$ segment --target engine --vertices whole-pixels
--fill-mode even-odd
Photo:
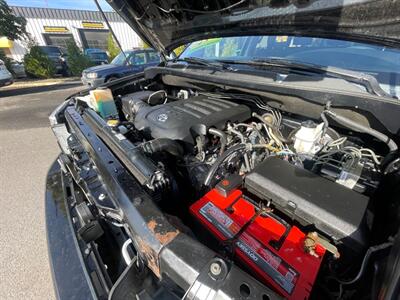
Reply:
[[[184,141],[189,143],[193,142],[193,136],[197,136],[196,131],[203,130],[212,127],[222,130],[228,121],[235,122],[241,122],[247,120],[251,117],[251,110],[246,106],[216,98],[199,95],[191,98],[190,101],[183,100],[179,100],[161,105],[151,106],[141,98],[137,97],[133,94],[124,98],[124,102],[128,102],[125,106],[126,115],[132,118],[134,115],[134,123],[136,128],[144,133],[149,138],[167,138],[175,140]]]
[[[148,174],[147,186],[161,178],[163,183],[150,192],[157,195],[160,207],[164,207],[167,213],[176,214],[189,228],[191,234],[214,248],[222,255],[232,258],[263,282],[273,287],[281,294],[290,299],[305,299],[309,297],[313,286],[321,273],[329,277],[333,270],[339,272],[369,246],[370,197],[377,188],[381,175],[380,166],[383,158],[371,147],[367,147],[361,139],[331,126],[328,119],[334,119],[335,113],[328,107],[322,111],[320,119],[309,120],[299,116],[287,114],[266,104],[257,96],[233,93],[210,93],[190,90],[162,91],[143,90],[121,96],[118,103],[119,122],[109,122],[113,133],[121,135],[132,142],[131,150],[144,166],[152,165],[152,169],[142,173]]]

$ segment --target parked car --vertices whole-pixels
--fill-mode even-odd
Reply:
[[[100,49],[94,48],[88,48],[84,50],[84,54],[88,57],[89,57],[92,62],[96,65],[100,65],[107,64],[109,63],[108,59],[109,59],[106,51]]]
[[[84,49],[84,55],[87,55],[93,52],[103,52],[104,50],[97,48],[88,48]]]
[[[11,62],[11,68],[13,73],[16,78],[23,78],[27,76],[25,72],[25,67],[23,63],[12,59]]]
[[[69,71],[67,62],[67,58],[66,49],[61,47],[55,46],[38,46],[43,52],[46,55],[52,60],[54,64],[56,69],[56,73],[64,76],[68,76],[69,75]]]
[[[91,87],[96,87],[104,83],[129,75],[141,72],[146,68],[150,66],[154,66],[160,63],[160,58],[157,52],[151,49],[139,49],[126,51],[117,55],[111,62],[111,64],[96,66],[86,69],[82,72],[82,83]]]
[[[139,73],[70,96],[50,116],[51,126],[62,152],[47,176],[46,209],[49,253],[57,295],[61,299],[225,299],[257,300],[278,299],[300,300],[311,299],[399,299],[400,283],[400,61],[400,1],[385,0],[377,1],[148,1],[115,0],[108,2],[133,28],[143,40],[161,54],[162,62]],[[168,59],[175,48],[189,43],[179,57]],[[119,56],[116,60],[124,64],[126,58]]]
[[[12,84],[13,82],[13,77],[12,75],[6,67],[3,61],[1,59],[0,61],[0,87],[1,87]]]

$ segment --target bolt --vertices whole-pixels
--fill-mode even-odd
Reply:
[[[210,271],[212,275],[217,276],[221,274],[222,268],[221,270],[221,265],[217,262],[213,262],[210,266]]]
[[[98,197],[99,200],[102,201],[106,198],[106,195],[103,193],[101,193]]]
[[[136,197],[133,201],[134,205],[140,205],[142,203],[142,199],[140,197]]]

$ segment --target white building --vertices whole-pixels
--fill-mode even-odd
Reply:
[[[73,10],[67,9],[34,8],[30,7],[21,7],[13,6],[12,9],[15,15],[24,16],[27,21],[27,31],[36,41],[40,45],[53,45],[65,47],[68,39],[73,38],[82,49],[89,48],[96,48],[107,49],[107,38],[109,34],[109,30],[100,13],[96,11]],[[123,49],[126,50],[140,46],[140,39],[136,33],[127,25],[119,15],[114,12],[104,12]],[[0,47],[5,51],[7,55],[20,62],[26,52],[26,47],[25,43],[20,41],[8,42],[3,40],[3,42],[0,41]]]

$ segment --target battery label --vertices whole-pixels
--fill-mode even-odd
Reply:
[[[201,215],[202,215],[227,238],[232,238],[239,232],[240,228],[238,224],[237,224],[228,216],[220,209],[210,202],[207,202],[200,210]]]
[[[243,232],[235,243],[238,248],[257,265],[257,267],[261,270],[290,295],[293,291],[299,277],[299,273],[295,270],[287,263],[280,258],[247,233]],[[219,208],[209,201],[204,206],[200,208],[200,214],[228,239],[233,238],[237,235],[240,230],[240,226],[236,223]]]
[[[273,280],[289,294],[293,292],[296,282],[300,274],[295,270],[288,264],[279,257],[266,248],[262,246],[259,242],[245,232],[239,238],[236,243],[237,247],[247,256],[262,270]]]

